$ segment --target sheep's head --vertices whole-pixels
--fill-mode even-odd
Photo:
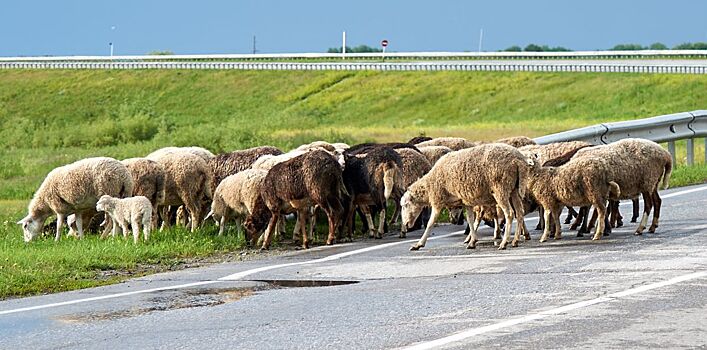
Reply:
[[[24,238],[24,242],[29,242],[33,239],[40,234],[43,227],[43,221],[45,220],[40,220],[29,215],[28,216],[17,222],[17,224],[22,226]]]
[[[108,195],[102,195],[97,202],[96,206],[96,210],[100,212],[101,211],[105,211],[109,209],[112,197]]]
[[[401,231],[406,233],[408,228],[413,226],[417,218],[420,214],[426,205],[427,204],[415,198],[409,190],[403,196],[400,201],[401,209],[401,216],[402,220]]]
[[[526,154],[526,163],[530,166],[532,167],[536,165],[534,164],[540,164],[540,156],[536,153],[533,152],[533,153]]]

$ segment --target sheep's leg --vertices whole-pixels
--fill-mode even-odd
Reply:
[[[518,193],[514,193],[511,198],[511,203],[514,208],[517,223],[516,232],[514,238],[512,242],[512,247],[517,247],[520,236],[522,232],[526,240],[530,240],[530,236],[525,225],[524,218],[524,211],[521,199]]]
[[[614,205],[614,209],[616,214],[615,226],[614,227],[618,228],[623,226],[623,217],[620,212],[620,201],[616,200],[617,201],[612,201]]]
[[[191,232],[194,232],[199,228],[200,224],[200,211],[198,207],[189,210],[190,214],[191,221],[191,225],[190,226]]]
[[[219,229],[218,236],[222,236],[224,230],[226,225],[227,219],[227,215],[225,212],[224,215],[222,215],[219,221]]]
[[[581,225],[578,231],[577,236],[582,238],[584,233],[589,233],[588,224],[589,219],[589,214],[591,207],[587,205],[584,209],[583,215],[581,217]]]
[[[269,249],[272,237],[272,232],[276,227],[276,225],[280,216],[279,213],[274,213],[271,217],[265,232],[263,240],[263,244],[260,251]]]
[[[592,213],[592,215],[587,224],[587,230],[590,230],[595,227],[598,215],[598,212],[596,207],[594,207],[594,209]]]
[[[578,212],[574,210],[574,208],[570,206],[567,206],[568,212],[567,216],[564,223],[567,224],[571,224],[573,218],[577,217],[578,216]]]
[[[597,202],[599,203],[594,203],[595,210],[597,213],[598,219],[597,221],[595,234],[591,240],[599,240],[602,236],[605,228],[606,220],[606,216],[607,212],[605,204],[601,202]]]
[[[78,234],[78,239],[82,239],[83,237],[83,215],[79,214],[77,214],[75,215],[76,221],[75,220],[76,225]]]
[[[355,205],[352,201],[349,205],[348,210],[346,214],[346,224],[345,228],[348,232],[347,233],[348,239],[349,241],[353,241],[354,219]],[[403,234],[401,230],[401,232],[401,237]]]
[[[57,214],[56,222],[56,226],[55,241],[59,241],[61,237],[61,231],[65,217],[63,214]]]
[[[298,210],[297,214],[298,218],[302,217],[301,223],[299,227],[299,232],[296,232],[301,236],[302,242],[302,248],[307,249],[309,248],[309,239],[307,234],[306,223],[307,218],[309,213],[309,208],[306,208]]]
[[[641,235],[647,224],[648,218],[650,214],[653,203],[652,202],[652,197],[649,192],[642,193],[644,202],[644,211],[639,225],[636,230],[635,235]]]
[[[549,223],[551,219],[551,212],[549,208],[545,208],[543,212],[543,217],[546,223],[543,233],[539,241],[540,243],[547,241],[547,239],[550,233],[550,227]]]
[[[122,236],[123,234],[124,239],[127,239],[129,230],[128,227],[128,221],[123,219],[120,224],[121,224]]]
[[[585,217],[587,216],[587,212],[590,208],[586,206],[582,207],[581,207],[575,220],[570,227],[571,230],[577,230],[582,224],[586,225]],[[579,237],[581,237],[581,232],[578,232]]]
[[[160,206],[160,216],[162,220],[160,231],[163,231],[170,228],[170,207],[166,205],[162,206]]]
[[[544,210],[541,205],[538,209],[538,213],[539,217],[538,223],[536,226],[535,230],[544,230],[545,225],[544,216]]]
[[[369,232],[369,238],[374,238],[375,236],[375,225],[374,225],[370,209],[367,205],[361,205],[360,208],[364,213],[366,220]]]
[[[144,220],[143,225],[143,239],[146,243],[148,241],[153,224],[153,221],[151,217],[150,220]]]
[[[440,209],[435,206],[432,206],[431,215],[424,232],[422,236],[418,242],[409,249],[414,251],[419,249],[425,246],[427,240],[430,234],[430,232],[436,221],[440,213]]]
[[[494,217],[494,235],[493,237],[494,241],[500,240],[502,239],[501,232],[501,227],[500,220],[498,216]],[[480,218],[477,218],[478,223],[477,225],[475,221],[475,224],[478,230],[478,228],[480,224]]]
[[[503,251],[506,247],[510,238],[512,228],[512,224],[514,213],[514,211],[507,198],[499,203],[499,205],[503,211],[505,220],[504,236],[498,249]]]
[[[633,214],[630,222],[634,223],[637,222],[640,212],[639,202],[638,198],[634,198],[633,200],[632,198],[632,204]]]
[[[310,226],[308,234],[310,240],[314,240],[315,239],[314,235],[316,231],[315,230],[317,219],[316,215],[318,206],[314,206],[309,214],[310,216]]]
[[[468,225],[469,229],[469,233],[467,237],[463,243],[467,243],[467,249],[474,249],[476,244],[478,241],[477,231],[478,227],[476,223],[481,215],[477,215],[477,213],[470,207],[465,207],[464,214],[468,223],[471,223]]]
[[[386,220],[386,209],[385,204],[384,204],[379,214],[379,225],[378,230],[375,237],[377,239],[382,239],[385,231],[384,232],[384,227]]]
[[[131,220],[131,224],[133,237],[134,244],[137,244],[139,240],[139,234],[140,226],[136,217]]]
[[[338,210],[331,207],[329,207],[325,212],[327,216],[328,221],[329,231],[328,237],[326,243],[328,245],[334,245],[336,238],[336,232],[339,220],[340,220],[341,206]]]
[[[304,219],[300,213],[299,210],[296,214],[296,218],[295,225],[293,230],[293,234],[292,238],[293,242],[296,246],[300,244],[300,237],[301,229],[304,224],[304,222],[303,224]],[[282,220],[279,221],[282,222]]]
[[[660,215],[662,200],[659,195],[658,191],[657,190],[653,192],[652,196],[652,200],[654,211],[652,220],[652,224],[649,229],[649,233],[655,233],[656,228],[658,227],[658,223]]]
[[[554,239],[556,240],[560,240],[561,238],[561,232],[560,215],[562,210],[562,206],[558,206],[555,208],[553,208],[552,213],[554,228]]]

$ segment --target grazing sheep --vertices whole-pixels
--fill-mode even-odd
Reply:
[[[99,157],[84,159],[55,169],[50,172],[35,193],[28,207],[28,215],[17,223],[22,226],[25,242],[29,242],[41,232],[45,220],[50,216],[56,213],[57,219],[55,241],[60,239],[62,226],[66,216],[76,212],[76,222],[79,238],[83,237],[83,212],[93,210],[99,197],[105,194],[120,197],[131,196],[133,189],[133,183],[129,171],[121,162],[111,158]]]
[[[400,156],[390,147],[382,146],[373,148],[363,156],[352,156],[347,154],[343,176],[343,181],[347,191],[350,195],[351,202],[349,202],[346,218],[349,239],[353,238],[353,214],[356,206],[360,207],[364,214],[369,232],[369,237],[381,239],[384,231],[386,204],[396,186],[400,184],[403,164]],[[379,230],[375,230],[371,213],[371,207],[379,208]]]
[[[192,146],[190,147],[166,147],[155,151],[146,156],[146,158],[154,159],[160,157],[164,155],[178,153],[188,153],[196,155],[200,157],[206,161],[215,156],[213,153],[206,149],[201,147]]]
[[[527,181],[529,194],[544,208],[544,219],[546,223],[553,222],[555,227],[555,239],[561,239],[561,230],[559,216],[563,205],[576,206],[585,206],[594,205],[599,214],[600,223],[597,227],[593,240],[597,240],[602,237],[604,230],[604,221],[606,213],[605,203],[612,198],[617,198],[620,194],[620,187],[610,176],[609,164],[600,157],[585,157],[583,158],[574,158],[560,167],[544,167],[537,164]],[[546,241],[550,231],[550,224],[546,224],[540,242]]]
[[[427,146],[423,147],[418,147],[419,151],[425,156],[433,166],[440,158],[448,153],[453,152],[453,150],[448,147],[444,146]]]
[[[621,195],[619,199],[633,199],[640,195],[644,198],[644,209],[642,218],[635,232],[636,235],[641,235],[647,224],[648,217],[654,208],[652,223],[648,231],[653,234],[658,226],[662,201],[659,196],[658,189],[662,179],[663,188],[667,188],[672,170],[672,160],[670,154],[657,143],[645,139],[629,138],[606,145],[585,148],[577,152],[573,158],[596,157],[603,158],[609,165],[610,172],[609,177],[621,187]]]
[[[432,165],[424,155],[411,149],[404,148],[396,150],[402,161],[402,181],[401,186],[397,186],[392,196],[395,205],[395,209],[391,219],[391,224],[396,222],[400,213],[400,199],[404,193],[412,184],[430,171],[432,167]],[[402,226],[399,238],[405,238],[408,227]],[[409,229],[414,230],[422,226],[422,220],[417,220],[419,221]],[[421,218],[427,215],[421,215]]]
[[[429,141],[433,139],[431,137],[423,136],[416,136],[409,140],[408,143],[411,144],[416,145],[422,142]]]
[[[153,228],[157,224],[157,207],[164,201],[165,195],[165,172],[162,166],[155,161],[145,158],[131,158],[121,161],[130,172],[134,185],[133,192],[133,196],[143,196],[149,199],[153,207],[152,217],[153,221]]]
[[[229,176],[251,168],[256,161],[264,155],[280,155],[284,153],[276,147],[268,146],[260,146],[243,150],[239,150],[227,153],[217,155],[206,162],[212,171],[212,176],[210,184],[210,188],[213,193],[222,180]]]
[[[324,141],[315,141],[308,144],[303,144],[293,150],[300,151],[307,151],[315,149],[322,149],[332,153],[336,151],[338,149],[334,145],[328,142]]]
[[[431,230],[443,208],[466,207],[467,222],[475,222],[473,206],[499,206],[503,212],[506,221],[505,234],[499,249],[505,249],[509,239],[514,212],[520,227],[524,224],[524,214],[521,199],[524,195],[525,180],[533,162],[529,160],[516,149],[508,145],[492,143],[450,153],[439,160],[427,174],[410,186],[401,199],[402,213],[402,224],[409,228],[425,206],[431,206],[431,215],[422,237],[410,250],[417,250],[424,247]],[[469,235],[468,249],[474,249],[477,241],[476,229],[472,224]],[[520,230],[517,230],[512,246],[517,246]]]
[[[137,196],[125,198],[115,198],[108,195],[101,196],[96,205],[96,210],[106,212],[111,218],[113,222],[113,236],[115,236],[118,226],[120,226],[124,237],[127,238],[128,228],[129,223],[132,229],[134,243],[138,244],[140,227],[142,227],[144,240],[148,241],[152,224],[152,217],[153,207],[151,202],[147,197],[141,196]]]
[[[528,137],[524,136],[514,136],[516,137],[511,137],[499,139],[494,142],[499,143],[504,143],[512,146],[516,148],[519,148],[525,146],[532,145],[536,145],[537,143],[532,139]]]
[[[217,187],[213,195],[213,200],[210,213],[207,217],[212,216],[219,224],[219,235],[222,235],[228,220],[232,218],[240,218],[245,217],[244,228],[245,226],[247,240],[254,245],[259,233],[264,230],[270,218],[271,213],[265,205],[261,195],[263,184],[267,171],[261,170],[247,169],[225,178]]]
[[[264,236],[263,249],[268,249],[271,242],[272,233],[282,214],[289,212],[296,211],[300,217],[307,217],[309,209],[312,205],[319,205],[327,215],[329,224],[329,235],[326,243],[330,245],[334,243],[336,230],[343,213],[342,197],[348,197],[343,184],[341,167],[334,157],[322,150],[314,150],[273,166],[264,179],[261,194],[272,215]],[[309,244],[306,232],[305,225],[301,225],[303,247],[307,248]]]
[[[427,141],[421,142],[416,145],[417,147],[436,146],[444,146],[448,147],[453,150],[456,151],[477,146],[481,144],[481,142],[476,142],[470,141],[466,139],[458,137],[440,137]]]
[[[165,172],[165,199],[161,206],[162,210],[160,211],[163,221],[163,228],[169,227],[169,219],[167,213],[168,206],[177,206],[184,205],[190,214],[191,220],[191,231],[194,232],[199,225],[203,216],[204,209],[211,199],[211,193],[209,185],[211,182],[211,171],[206,161],[200,157],[190,153],[184,152],[182,153],[167,153],[155,158],[151,158],[161,165]]]

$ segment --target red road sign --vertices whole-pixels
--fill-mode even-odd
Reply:
[[[388,40],[385,39],[381,41],[381,46],[383,47],[387,47],[388,45]]]

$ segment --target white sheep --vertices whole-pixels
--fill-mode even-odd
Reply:
[[[61,236],[61,229],[66,217],[71,214],[82,214],[93,209],[99,197],[105,194],[120,197],[131,196],[133,189],[133,182],[129,171],[120,161],[105,157],[84,159],[55,169],[50,172],[39,187],[28,207],[28,215],[17,223],[22,226],[25,242],[29,242],[41,232],[45,221],[49,216],[56,214],[57,222],[55,240],[59,240]],[[76,215],[76,222],[79,238],[83,237],[83,215]]]
[[[96,210],[106,212],[111,218],[113,222],[113,237],[117,231],[117,226],[121,227],[123,236],[127,239],[128,227],[129,223],[132,229],[134,243],[138,243],[140,227],[142,227],[144,240],[148,241],[152,224],[152,213],[153,209],[152,204],[148,198],[144,196],[139,196],[124,198],[115,198],[108,195],[101,196],[96,205]]]

